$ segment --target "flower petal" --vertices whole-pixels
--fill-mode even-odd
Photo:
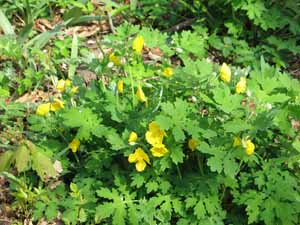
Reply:
[[[73,153],[77,152],[78,148],[80,145],[80,141],[76,138],[75,137],[72,141],[72,142],[69,143],[69,148],[71,149]]]
[[[193,151],[197,148],[198,144],[199,144],[197,140],[193,138],[189,139],[188,143],[188,147]]]
[[[166,133],[162,130],[161,130],[159,125],[155,122],[154,121],[149,124],[149,129],[146,133],[145,135],[146,139],[149,144],[154,145],[161,144],[163,141],[164,136],[166,136]]]
[[[78,86],[74,86],[73,88],[72,86],[71,92],[72,94],[76,94],[78,91]]]
[[[164,76],[169,77],[171,77],[173,74],[173,68],[169,67],[165,67],[167,68],[164,68],[163,72]]]
[[[147,102],[147,99],[141,87],[139,86],[137,90],[136,95],[137,99],[141,102]]]
[[[241,145],[241,139],[238,137],[234,137],[233,147],[237,147]]]
[[[49,113],[51,105],[50,103],[45,103],[43,104],[42,104],[37,107],[36,114],[39,115],[43,116]]]
[[[137,148],[135,153],[137,154],[138,160],[138,161],[143,160],[144,160],[149,164],[150,164],[150,160],[148,156],[143,150],[142,148]]]
[[[135,132],[131,132],[129,135],[128,141],[129,143],[133,143],[136,142],[137,138],[138,140],[138,136]]]
[[[245,77],[241,77],[239,82],[237,83],[236,88],[236,93],[240,94],[241,93],[245,93],[246,91],[246,79]]]
[[[248,156],[252,155],[253,154],[255,149],[255,145],[253,144],[251,140],[247,140],[246,144],[246,148],[245,151]]]
[[[71,82],[68,78],[66,81],[65,79],[65,87],[70,87],[71,86]]]
[[[231,70],[229,66],[225,63],[223,63],[220,70],[220,76],[221,80],[222,80],[227,83],[229,83],[231,79]]]
[[[135,163],[137,161],[137,157],[135,153],[133,153],[129,155],[128,160],[129,163]]]
[[[146,162],[143,160],[139,160],[141,161],[138,161],[135,165],[137,171],[140,172],[144,171],[146,167]]]
[[[56,97],[52,103],[51,102],[50,110],[52,111],[56,111],[62,108],[64,108],[64,102],[57,98]]]
[[[62,79],[58,81],[56,87],[56,88],[59,92],[63,92],[65,89],[65,80]]]
[[[161,157],[165,155],[168,151],[168,149],[166,148],[164,144],[158,144],[154,146],[150,149],[151,151],[153,156],[156,157]]]
[[[117,84],[117,89],[119,93],[123,93],[124,91],[124,85],[122,80],[119,80]]]
[[[144,38],[142,36],[138,35],[134,40],[132,46],[133,49],[136,53],[141,54],[144,44]]]
[[[114,63],[114,65],[120,65],[120,60],[118,56],[117,56],[113,53],[112,52],[109,56],[109,61]]]

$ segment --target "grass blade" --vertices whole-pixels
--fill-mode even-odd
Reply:
[[[9,21],[1,9],[0,10],[0,26],[3,30],[6,35],[14,35],[15,33],[14,34],[14,29]]]
[[[33,46],[35,48],[40,49],[44,47],[50,39],[54,37],[59,31],[67,26],[67,24],[72,20],[69,20],[57,25],[51,30],[40,34],[31,39],[30,41],[26,43],[25,47]]]

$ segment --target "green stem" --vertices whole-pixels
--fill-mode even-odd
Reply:
[[[130,80],[131,84],[132,98],[132,109],[134,106],[134,90],[133,79],[131,69],[129,71]]]
[[[199,156],[199,154],[197,154],[197,162],[200,172],[201,176],[204,176],[203,163],[202,157]]]
[[[73,153],[76,160],[78,164],[80,163],[79,159],[76,153]]]
[[[180,169],[178,165],[176,165],[178,175],[180,180],[182,180],[182,175]]]
[[[102,83],[102,85],[105,93],[107,90],[105,84],[104,76],[103,75],[101,79]]]
[[[54,158],[54,159],[58,159],[68,151],[69,151],[69,147],[64,148],[61,152],[60,152],[57,154],[56,155]]]
[[[116,92],[116,105],[117,111],[120,111],[119,102],[119,93],[117,89]]]
[[[226,188],[227,187],[223,186],[222,187],[223,191],[222,189],[221,201],[222,201],[225,195]]]
[[[9,149],[13,149],[15,147],[13,146],[4,144],[0,144],[0,147]]]
[[[242,159],[239,164],[238,171],[237,173],[239,173],[241,169],[243,163]]]

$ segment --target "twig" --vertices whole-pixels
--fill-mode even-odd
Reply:
[[[4,219],[0,219],[1,223],[2,222],[12,223],[13,221],[12,220]]]
[[[112,33],[115,34],[116,33],[114,25],[112,19],[111,14],[110,16],[109,12],[107,12],[107,15],[110,28]]]
[[[181,30],[186,27],[191,26],[193,23],[197,18],[191,18],[193,19],[188,19],[175,25],[170,28],[163,31],[164,32],[175,32]]]

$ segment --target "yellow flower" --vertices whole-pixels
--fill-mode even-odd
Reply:
[[[71,85],[71,81],[67,79],[68,80],[64,80],[62,79],[58,81],[56,87],[56,88],[59,92],[63,92],[64,91],[66,87],[70,87]]]
[[[139,54],[141,54],[144,44],[144,38],[142,36],[138,35],[133,41],[132,47],[135,52]]]
[[[117,84],[117,88],[119,93],[123,93],[124,89],[124,85],[122,80],[119,80]]]
[[[246,142],[245,151],[248,156],[252,155],[253,154],[255,149],[255,145],[253,144],[251,140],[247,140]]]
[[[113,53],[112,52],[109,56],[109,61],[114,63],[114,65],[120,65],[120,60],[118,56],[117,56]]]
[[[223,63],[220,70],[220,76],[221,80],[222,80],[227,83],[229,83],[231,79],[231,70],[229,66],[225,63]]]
[[[241,139],[238,137],[234,137],[233,147],[237,147],[241,145]]]
[[[62,108],[64,108],[64,104],[63,101],[59,100],[61,99],[55,98],[53,102],[51,103],[50,110],[52,111],[56,111]]]
[[[43,116],[49,113],[51,105],[50,103],[45,103],[43,104],[42,104],[37,107],[36,114],[39,115]]]
[[[73,151],[71,152],[76,153],[78,149],[78,148],[80,145],[80,141],[76,138],[75,137],[72,141],[72,142],[69,143],[69,148]]]
[[[164,76],[169,77],[171,77],[173,74],[173,68],[169,67],[165,68],[164,68],[163,72]]]
[[[148,156],[143,150],[143,149],[139,147],[139,148],[136,149],[135,152],[129,155],[128,160],[129,163],[135,163],[136,170],[139,172],[141,172],[145,170],[147,164],[146,163],[150,164],[150,160]]]
[[[150,150],[151,150],[153,156],[156,157],[161,157],[165,155],[168,151],[168,150],[165,146],[164,144],[160,143],[159,144],[155,144]]]
[[[245,93],[246,91],[246,79],[245,77],[241,77],[239,82],[237,83],[236,88],[236,93],[240,94],[241,93]]]
[[[188,143],[188,147],[193,151],[196,149],[199,143],[196,139],[190,138],[192,139],[189,139]]]
[[[147,99],[141,87],[139,86],[137,90],[136,95],[137,99],[142,102],[146,102],[147,104]]]
[[[138,139],[138,136],[135,132],[131,132],[129,135],[128,141],[130,145],[134,145],[137,139]]]
[[[73,88],[72,86],[71,92],[72,94],[76,94],[78,91],[78,86],[74,86]]]
[[[65,88],[65,80],[62,79],[58,81],[56,87],[57,90],[61,92],[63,92]]]
[[[71,82],[68,78],[66,81],[65,79],[65,87],[70,87],[71,86]]]
[[[155,122],[154,121],[149,124],[149,128],[145,135],[147,142],[153,146],[158,144],[162,144],[164,136],[166,136],[166,133],[162,130],[161,130],[159,125]]]

